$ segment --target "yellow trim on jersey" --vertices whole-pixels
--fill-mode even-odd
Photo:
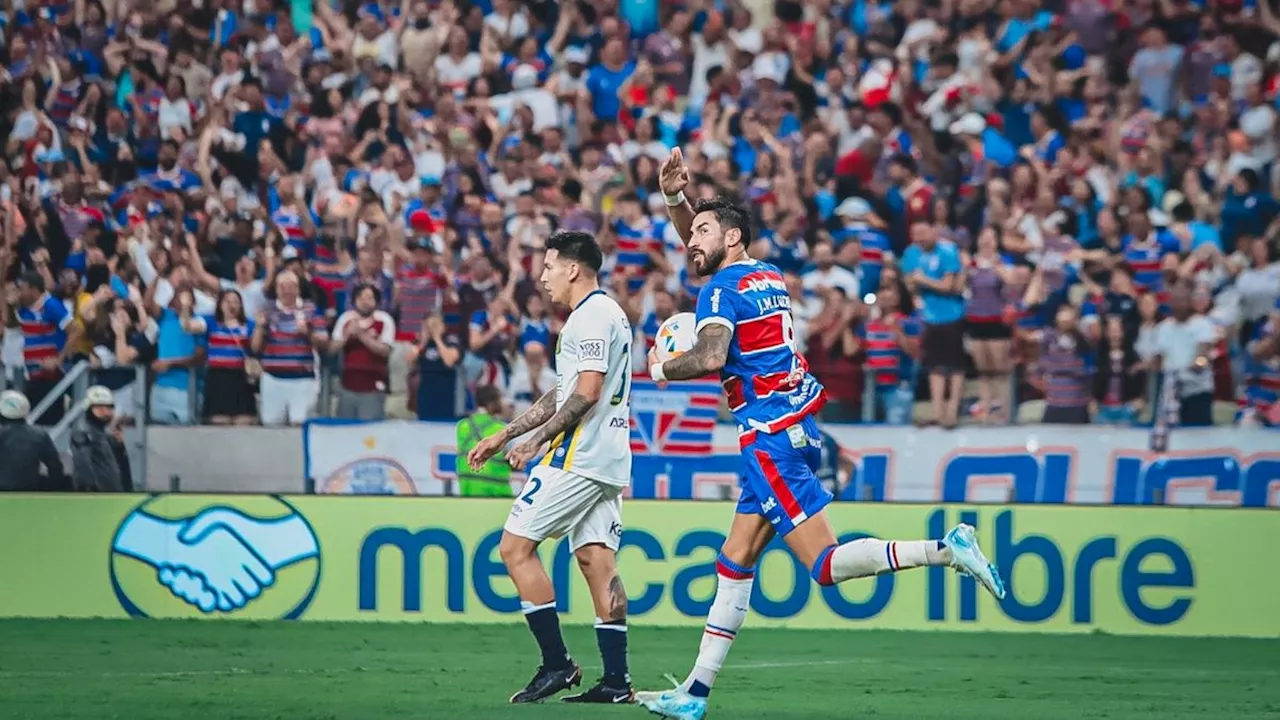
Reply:
[[[581,438],[583,425],[580,423],[575,429],[568,448],[563,468],[565,470],[570,470],[572,465],[577,445]]]
[[[545,466],[549,466],[553,459],[555,450],[560,444],[565,433],[561,432],[552,440],[548,447],[548,450],[539,464]]]

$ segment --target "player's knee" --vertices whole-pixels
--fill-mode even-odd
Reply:
[[[742,572],[752,572],[756,563],[757,559],[749,543],[743,542],[735,542],[734,538],[728,538],[721,548],[717,560],[718,564],[725,567],[737,569]]]
[[[819,554],[811,569],[811,576],[819,585],[826,586],[831,586],[836,584],[833,578],[831,567],[832,556],[837,546],[835,545],[830,545]]]
[[[526,561],[536,553],[536,544],[530,540],[505,531],[500,541],[499,548],[500,557],[505,565],[510,566]]]
[[[603,570],[614,554],[608,548],[602,545],[590,544],[577,549],[574,554],[580,568],[585,572],[589,570]]]

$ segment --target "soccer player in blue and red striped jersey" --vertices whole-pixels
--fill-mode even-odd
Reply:
[[[670,214],[686,244],[689,266],[709,280],[697,300],[697,341],[689,352],[661,363],[654,352],[649,353],[650,375],[657,382],[692,379],[719,371],[731,411],[737,421],[743,460],[738,507],[717,562],[718,585],[693,671],[684,683],[671,691],[637,693],[635,700],[653,713],[680,720],[701,720],[706,716],[710,691],[749,608],[756,563],[769,542],[779,534],[820,585],[829,586],[851,579],[920,566],[950,566],[973,576],[998,598],[1004,595],[1003,581],[978,547],[972,526],[959,525],[942,540],[896,542],[867,537],[839,545],[824,508],[833,498],[817,477],[823,443],[815,418],[827,395],[796,348],[790,295],[780,270],[746,255],[751,241],[750,217],[746,210],[724,199],[701,200],[691,206],[683,194],[690,174],[677,147],[661,168],[660,185]]]
[[[61,379],[68,349],[80,335],[80,324],[73,324],[74,318],[61,300],[48,293],[43,277],[39,273],[31,272],[21,276],[17,282],[19,305],[16,312],[23,338],[23,357],[28,380],[25,391],[33,406],[38,405]],[[36,422],[40,424],[55,423],[62,418],[63,408],[61,402],[55,402]]]

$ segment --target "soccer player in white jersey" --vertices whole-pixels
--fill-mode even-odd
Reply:
[[[747,256],[751,220],[745,209],[721,198],[689,203],[682,192],[690,178],[678,147],[660,170],[660,183],[672,220],[685,243],[690,268],[708,279],[697,300],[697,340],[691,351],[662,363],[650,352],[650,373],[654,380],[684,380],[718,372],[738,428],[743,464],[737,510],[716,564],[718,584],[694,668],[684,683],[670,691],[636,693],[637,702],[655,714],[680,720],[701,720],[706,716],[711,689],[749,608],[757,560],[772,538],[780,535],[820,585],[829,586],[852,579],[923,566],[948,566],[972,576],[999,599],[1006,593],[998,572],[978,547],[972,526],[958,525],[941,540],[893,541],[866,537],[839,545],[825,509],[833,498],[814,473],[820,462],[822,441],[815,416],[825,401],[825,392],[796,348],[789,292],[778,268]]]
[[[615,704],[629,702],[633,697],[627,665],[627,599],[614,562],[621,537],[621,494],[630,481],[632,463],[629,420],[632,329],[621,307],[597,286],[603,254],[591,234],[561,230],[547,240],[542,282],[553,302],[573,308],[559,335],[556,351],[557,386],[498,434],[484,440],[467,457],[472,467],[479,467],[514,439],[530,434],[505,454],[513,469],[520,470],[549,442],[545,457],[532,469],[507,518],[499,551],[520,597],[524,615],[542,653],[542,664],[526,687],[511,697],[511,703],[538,702],[582,682],[582,671],[568,653],[561,635],[553,586],[535,550],[542,541],[566,535],[591,592],[597,617],[595,627],[605,673],[597,684],[583,693],[564,698],[566,702]]]

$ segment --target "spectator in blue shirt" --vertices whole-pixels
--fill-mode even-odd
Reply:
[[[627,59],[626,47],[621,39],[613,38],[606,43],[601,53],[601,63],[589,69],[587,80],[587,88],[592,97],[592,110],[598,120],[613,121],[617,119],[621,105],[619,90],[635,70],[635,65]]]
[[[909,228],[912,244],[905,252],[902,265],[909,289],[923,300],[923,313],[922,366],[928,374],[934,421],[953,429],[957,424],[965,368],[963,319],[965,305],[960,253],[953,243],[938,240],[936,228],[924,222],[916,222]]]
[[[1264,236],[1267,228],[1280,210],[1280,206],[1266,189],[1257,171],[1249,167],[1241,170],[1228,187],[1223,199],[1220,219],[1221,231],[1221,242],[1226,253],[1234,252],[1239,239],[1244,236]]]
[[[262,83],[257,78],[250,78],[241,84],[241,96],[249,108],[236,114],[233,123],[233,131],[245,138],[244,147],[250,152],[255,152],[264,138],[271,141],[278,155],[283,156],[283,136],[284,128],[281,120],[266,111]]]
[[[188,288],[182,288],[176,293],[171,307],[161,308],[153,303],[150,310],[158,325],[157,344],[157,358],[153,363],[154,382],[151,393],[150,418],[154,424],[187,425],[192,423],[190,388],[190,374],[202,365],[206,352],[196,336],[185,329],[183,325],[192,319],[195,305],[194,293]]]

